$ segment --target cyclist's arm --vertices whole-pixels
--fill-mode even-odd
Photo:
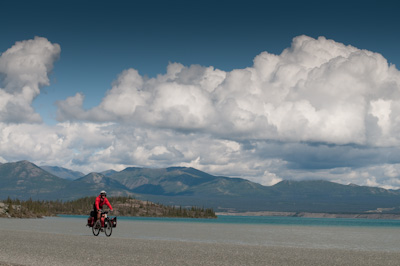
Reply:
[[[97,211],[101,210],[100,209],[99,205],[100,199],[97,197],[95,201],[95,206]]]
[[[113,209],[111,205],[108,200],[109,199],[105,199],[105,204],[110,208],[111,212]]]

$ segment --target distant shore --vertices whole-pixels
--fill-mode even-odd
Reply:
[[[224,215],[247,216],[269,216],[292,217],[297,217],[320,218],[353,218],[374,219],[389,219],[400,220],[400,214],[373,213],[350,214],[346,213],[321,213],[299,212],[284,212],[262,211],[257,212],[216,212],[216,216]]]

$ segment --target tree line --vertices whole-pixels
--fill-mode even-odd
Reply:
[[[8,197],[7,200],[3,201],[4,205],[3,210],[0,209],[0,216],[7,217],[12,217],[27,218],[32,217],[55,216],[59,214],[82,215],[89,215],[91,210],[93,210],[93,204],[96,197],[86,197],[71,201],[63,201],[59,200],[51,201],[29,199],[24,201]],[[114,210],[113,215],[120,216],[168,217],[197,218],[215,218],[217,217],[213,209],[192,206],[188,208],[180,206],[166,206],[161,204],[138,200],[131,197],[124,197],[108,197],[108,199],[112,205]],[[105,210],[108,206],[103,206]]]

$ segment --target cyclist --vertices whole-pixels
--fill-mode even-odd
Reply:
[[[96,199],[94,204],[93,206],[94,210],[97,214],[97,219],[99,220],[101,216],[101,211],[103,207],[104,204],[108,206],[112,212],[113,209],[111,205],[106,197],[106,191],[102,190],[99,195]]]

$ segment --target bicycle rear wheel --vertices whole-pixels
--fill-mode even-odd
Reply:
[[[93,226],[92,228],[92,232],[94,236],[98,236],[101,230],[101,224],[100,220],[97,220]]]
[[[105,234],[107,237],[111,236],[112,232],[112,225],[111,221],[107,218],[106,217],[105,224]]]

